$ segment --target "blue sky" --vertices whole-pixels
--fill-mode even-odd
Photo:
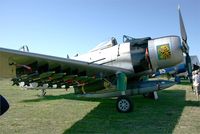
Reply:
[[[31,52],[39,53],[63,57],[67,55],[73,56],[77,53],[85,53],[103,41],[107,40],[112,37],[116,37],[118,43],[122,42],[122,35],[128,35],[136,38],[147,37],[151,37],[153,38],[170,35],[180,35],[177,5],[180,4],[183,17],[188,37],[188,42],[190,46],[190,55],[197,55],[200,59],[200,49],[199,45],[200,35],[199,27],[200,23],[200,0],[0,0],[0,47],[18,49],[23,45],[28,45]]]

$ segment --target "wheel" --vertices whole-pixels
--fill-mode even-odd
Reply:
[[[132,102],[130,98],[126,96],[121,96],[119,97],[118,97],[116,105],[116,107],[118,111],[118,112],[125,113],[131,112],[133,109],[133,107]]]
[[[40,96],[43,97],[47,94],[46,93],[45,89],[41,89],[41,91],[42,91]]]
[[[144,98],[154,99],[154,93],[152,92],[148,92],[150,93],[145,93],[143,94]]]

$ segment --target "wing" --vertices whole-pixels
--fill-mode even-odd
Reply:
[[[100,75],[104,77],[108,77],[116,74],[118,71],[126,73],[127,75],[131,75],[134,73],[129,70],[126,70],[126,69],[108,66],[103,65],[93,64],[86,62],[71,59],[52,56],[27,52],[3,48],[0,48],[0,77],[9,77],[17,75],[28,74],[32,73],[39,70],[39,74],[51,71],[60,72],[64,72],[68,75],[89,76],[98,76]],[[20,69],[23,70],[28,70],[30,71],[19,71]]]

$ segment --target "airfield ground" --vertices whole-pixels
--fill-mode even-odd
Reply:
[[[50,134],[69,133],[76,134],[80,133],[105,134],[136,134],[159,134],[171,133],[180,134],[199,134],[200,130],[200,104],[196,99],[195,95],[191,91],[191,89],[187,82],[172,87],[158,93],[159,97],[157,101],[146,99],[141,96],[134,96],[133,98],[135,106],[135,111],[127,114],[118,113],[115,108],[115,100],[109,99],[93,99],[77,98],[71,93],[67,93],[64,89],[57,90],[53,89],[48,91],[46,97],[41,98],[36,95],[40,92],[36,90],[23,90],[15,86],[11,86],[11,81],[0,79],[0,93],[7,98],[10,104],[10,108],[9,111],[0,117],[0,134],[12,134],[16,133],[23,134],[21,133],[30,134],[42,134],[46,133]]]

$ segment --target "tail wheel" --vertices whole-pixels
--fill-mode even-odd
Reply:
[[[116,105],[116,107],[118,111],[118,112],[125,113],[131,112],[133,110],[133,106],[132,102],[130,98],[126,96],[121,96],[119,97],[118,97]]]
[[[41,95],[39,96],[43,97],[47,94],[46,93],[45,89],[41,89]]]

